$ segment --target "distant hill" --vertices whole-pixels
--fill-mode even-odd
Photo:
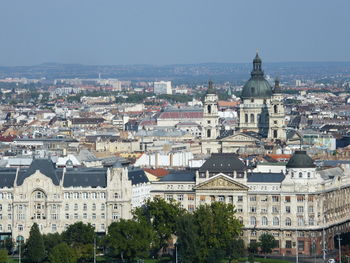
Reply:
[[[210,79],[216,82],[224,82],[228,81],[234,84],[240,84],[249,78],[251,67],[251,63],[212,63],[156,66],[152,65],[91,65],[69,64],[45,63],[45,64],[30,66],[0,67],[0,78],[11,77],[42,78],[50,79],[65,78],[97,78],[99,73],[101,73],[102,78],[117,78],[122,80],[145,81],[151,81],[163,79],[184,83],[188,82],[193,83],[203,83]],[[324,78],[328,78],[336,75],[340,75],[340,77],[349,78],[350,74],[350,62],[286,62],[284,63],[264,63],[263,66],[265,73],[273,78],[279,76],[282,81],[286,82],[297,79],[308,80],[318,80]]]

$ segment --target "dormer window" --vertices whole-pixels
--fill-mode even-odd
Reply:
[[[299,172],[299,178],[302,178],[302,172]]]

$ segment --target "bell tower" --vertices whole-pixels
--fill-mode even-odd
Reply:
[[[278,140],[286,140],[285,123],[285,112],[283,102],[283,98],[280,87],[278,78],[276,78],[273,93],[271,100],[271,103],[269,111],[269,130],[268,137],[269,139]]]
[[[203,120],[202,123],[202,139],[207,140],[215,140],[219,135],[219,126],[218,119],[219,121],[218,108],[218,97],[215,92],[214,90],[212,81],[210,81],[209,80],[207,93],[204,100]]]

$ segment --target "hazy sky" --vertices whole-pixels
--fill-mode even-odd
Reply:
[[[274,62],[283,61],[350,61],[350,0],[345,0],[0,0],[0,65],[30,65],[49,62],[93,64],[166,64],[216,62],[250,62],[258,49],[264,61]]]

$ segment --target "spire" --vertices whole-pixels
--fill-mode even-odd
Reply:
[[[254,78],[258,77],[262,77],[264,76],[264,72],[262,70],[262,66],[261,68],[262,62],[262,61],[258,54],[258,50],[256,53],[256,55],[253,61],[253,71],[251,72],[251,76]]]
[[[276,77],[275,82],[274,89],[274,93],[281,93],[281,91],[280,82],[278,77]]]
[[[215,94],[215,91],[213,87],[213,82],[210,80],[208,83],[208,87],[207,94]]]

